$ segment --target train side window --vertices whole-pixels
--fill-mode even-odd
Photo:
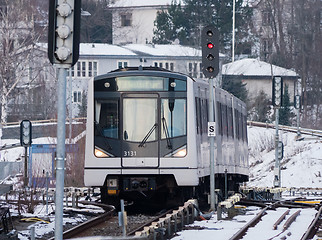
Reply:
[[[247,142],[247,119],[246,115],[243,115],[243,141]]]
[[[196,111],[196,119],[197,127],[196,125],[197,130],[197,134],[201,134],[201,128],[200,113],[200,98],[196,97],[195,99]]]
[[[106,100],[102,101],[96,101],[95,104],[95,114],[96,112],[95,123],[97,124],[97,128],[95,134],[96,135],[103,136],[105,137],[118,139],[119,137],[119,104],[118,100]]]
[[[198,98],[198,102],[199,114],[198,112],[200,127],[200,133],[202,136],[203,128],[203,124],[202,120],[203,122],[202,115],[202,109],[201,100],[202,99]]]
[[[237,109],[233,110],[235,111],[235,116],[234,114],[235,120],[235,128],[236,136],[235,136],[238,140],[239,138],[239,123],[238,125],[239,121],[238,122],[239,114],[238,116],[239,113]]]
[[[222,137],[223,133],[223,129],[222,116],[222,108],[221,110],[222,106],[221,104],[218,100],[217,102],[217,111],[218,119],[219,123],[218,121],[219,129],[219,133]]]
[[[227,119],[227,107],[226,105],[222,105],[221,110],[222,108],[222,119],[223,131],[223,135],[229,136],[228,135],[228,131],[227,131],[228,129],[227,122],[228,124]]]
[[[228,125],[229,127],[228,132],[229,130],[228,134],[229,136],[234,137],[233,124],[233,117],[232,108],[230,107],[228,107]]]
[[[239,139],[242,139],[242,131],[243,127],[242,124],[243,126],[242,121],[242,114],[243,113],[239,112],[238,117],[239,117],[238,121],[239,125]]]

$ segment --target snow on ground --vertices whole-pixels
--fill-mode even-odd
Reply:
[[[313,139],[308,136],[302,135],[306,138],[313,140],[295,141],[297,134],[279,131],[280,139],[284,145],[284,157],[281,163],[281,183],[282,187],[293,187],[318,188],[322,188],[322,139]],[[248,127],[249,153],[250,175],[250,180],[247,186],[256,187],[273,187],[273,181],[275,161],[275,129],[265,129],[257,127]]]
[[[179,235],[171,239],[174,240],[184,240],[207,239],[229,240],[235,233],[260,212],[260,209],[255,207],[248,207],[245,215],[237,215],[231,220],[217,220],[217,216],[215,215],[209,220],[200,222],[196,221],[189,226],[192,230],[187,230],[177,233]],[[279,208],[275,211],[271,210],[268,211],[269,214],[265,215],[255,228],[250,228],[246,235],[241,239],[246,240],[268,239],[274,236],[283,230],[283,224],[279,225],[277,230],[272,231],[272,226],[277,220],[286,210],[285,208]],[[288,230],[277,238],[273,239],[282,239],[289,231],[293,234],[285,239],[289,240],[299,240],[310,224],[316,213],[316,210],[312,209],[302,209],[301,214],[301,218],[298,218],[296,222],[292,224]],[[291,215],[298,209],[291,209],[289,215]],[[205,229],[192,229],[200,227]],[[267,222],[273,223],[268,225]]]

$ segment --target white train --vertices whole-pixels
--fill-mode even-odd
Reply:
[[[87,118],[87,125],[84,178],[85,186],[100,187],[102,202],[111,203],[117,203],[121,199],[134,201],[145,199],[162,202],[172,200],[184,200],[195,195],[209,194],[210,157],[209,152],[210,145],[207,133],[209,84],[205,81],[198,81],[186,75],[175,73],[152,67],[146,68],[139,67],[119,70],[96,77],[89,82]],[[227,92],[221,89],[213,88],[215,103],[216,135],[215,140],[215,170],[216,188],[224,189],[225,183],[225,175],[228,182],[228,190],[237,190],[239,184],[248,180],[248,153],[246,123],[246,107],[244,103]]]

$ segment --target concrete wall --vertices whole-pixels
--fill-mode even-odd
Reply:
[[[113,41],[112,39],[113,44],[126,44],[131,43],[140,44],[144,44],[152,41],[153,35],[154,22],[156,18],[157,14],[157,9],[149,8],[136,8],[138,9],[118,10],[113,12]],[[132,14],[132,26],[121,26],[121,14],[125,14],[123,13]]]
[[[246,88],[248,92],[248,98],[253,102],[254,98],[258,96],[260,91],[262,90],[267,94],[268,98],[272,98],[272,80],[270,79],[243,79],[242,82],[246,84]],[[288,91],[290,99],[290,102],[293,102],[294,98],[295,84],[295,80],[285,79],[283,81],[284,85],[284,89],[286,84],[288,87]]]

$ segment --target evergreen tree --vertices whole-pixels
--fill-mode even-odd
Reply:
[[[245,83],[242,83],[241,79],[238,77],[227,77],[223,76],[222,83],[222,88],[235,96],[245,102],[247,101],[247,94],[248,94]]]
[[[200,46],[200,34],[203,27],[212,24],[218,28],[220,34],[221,50],[222,51],[230,49],[231,40],[232,12],[232,5],[231,0],[201,0],[197,1],[193,0],[184,0],[185,5],[183,9],[180,4],[172,3],[169,9],[168,13],[160,12],[157,16],[155,23],[156,30],[154,31],[155,36],[153,40],[154,43],[167,42],[172,42],[176,39],[180,39],[180,44],[185,45],[189,45]],[[250,18],[252,14],[251,9],[247,6],[243,6],[243,0],[236,1],[236,29],[238,29],[238,34],[246,33],[249,28],[245,26],[250,23]]]
[[[173,42],[177,39],[184,45],[190,41],[188,40],[189,34],[189,23],[186,19],[185,13],[181,7],[181,4],[175,5],[177,4],[171,4],[167,12],[162,10],[158,14],[154,24],[157,28],[154,31],[153,43],[160,44],[168,44]]]
[[[268,122],[270,121],[269,117],[270,105],[271,103],[266,93],[262,90],[258,93],[260,94],[254,99],[254,103],[252,107],[253,111],[253,112],[251,115],[252,120],[262,122]]]
[[[291,119],[291,112],[290,108],[291,104],[290,103],[290,99],[288,91],[288,87],[286,84],[284,87],[283,99],[282,100],[282,105],[279,111],[279,124],[284,125],[290,126]]]
[[[81,17],[81,22],[80,41],[83,43],[112,43],[112,16],[111,12],[107,8],[109,0],[92,1],[94,0],[82,0],[82,9],[87,11],[92,15],[88,16]]]

